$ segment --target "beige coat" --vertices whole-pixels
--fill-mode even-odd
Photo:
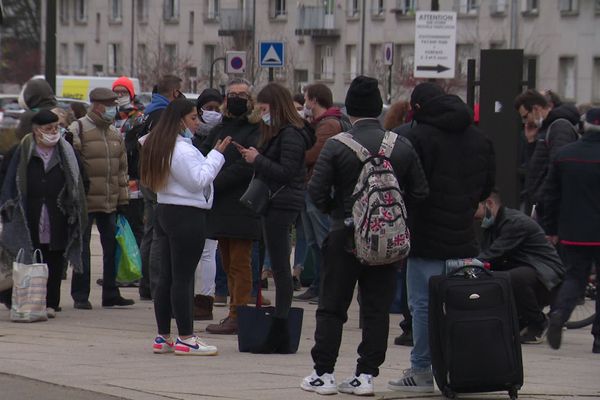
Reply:
[[[116,206],[128,204],[128,196],[127,157],[124,143],[117,129],[112,125],[107,123],[91,111],[81,119],[82,132],[80,132],[80,125],[77,120],[70,125],[69,130],[74,133],[73,146],[80,152],[83,163],[90,181],[90,187],[87,196],[87,206],[88,212],[99,212],[110,213],[116,211]]]

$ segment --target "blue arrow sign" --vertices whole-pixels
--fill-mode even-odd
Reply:
[[[285,62],[284,55],[284,42],[259,42],[259,65],[262,67],[268,67],[272,68],[283,67]]]

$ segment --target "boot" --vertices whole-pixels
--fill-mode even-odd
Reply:
[[[194,316],[194,320],[213,320],[213,314],[212,314],[214,298],[209,296],[197,295],[194,298],[194,311],[193,309]]]
[[[600,335],[594,337],[593,348],[592,352],[597,354],[600,353]]]
[[[257,354],[271,354],[275,353],[284,354],[288,354],[293,353],[290,348],[290,338],[287,318],[281,318],[273,317],[271,326],[268,334],[265,340],[262,344],[251,350],[252,353]]]

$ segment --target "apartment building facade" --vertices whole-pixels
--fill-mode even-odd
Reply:
[[[267,71],[258,66],[257,54],[259,41],[284,41],[286,48],[285,67],[275,70],[275,78],[297,92],[306,83],[318,81],[331,85],[336,101],[342,101],[351,80],[361,73],[380,79],[382,93],[387,95],[389,67],[384,65],[383,44],[394,43],[394,59],[392,67],[392,100],[406,97],[416,82],[412,77],[415,29],[414,16],[416,11],[431,9],[431,0],[58,0],[57,63],[59,73],[90,75],[127,75],[139,77],[147,90],[161,73],[172,72],[184,77],[185,91],[197,93],[208,86],[212,65],[215,87],[228,81],[221,58],[229,50],[247,51],[247,59],[245,76],[258,86],[267,83]],[[461,95],[466,84],[467,59],[478,58],[480,49],[522,48],[527,58],[537,59],[537,88],[555,90],[568,100],[579,103],[600,101],[600,0],[439,0],[440,11],[457,11],[456,78],[444,84]]]

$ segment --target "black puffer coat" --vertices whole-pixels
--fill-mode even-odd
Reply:
[[[308,188],[309,194],[317,207],[322,211],[330,215],[334,222],[334,229],[341,224],[335,222],[351,216],[351,212],[354,201],[352,195],[362,168],[362,164],[354,152],[344,144],[336,140],[328,139],[325,144],[316,163]],[[428,193],[427,181],[417,155],[408,140],[398,137],[390,158],[392,165],[400,186],[404,192],[404,198],[410,215],[412,205],[415,201],[426,197]],[[377,119],[367,119],[356,122],[350,132],[357,141],[372,153],[377,153],[381,145],[385,132]]]
[[[418,153],[429,184],[430,196],[415,207],[409,215],[409,226],[411,230],[411,256],[445,260],[455,258],[474,257],[479,253],[473,226],[473,219],[479,203],[488,197],[495,182],[495,161],[492,143],[481,131],[472,125],[472,117],[466,104],[455,95],[443,95],[424,103],[414,116],[418,124],[406,133]]]
[[[229,238],[259,240],[261,235],[258,216],[245,207],[241,206],[239,199],[247,188],[253,173],[252,166],[246,163],[235,146],[231,145],[224,151],[225,163],[213,183],[214,189],[214,196],[213,207],[209,213],[207,226],[210,236],[216,238],[222,237]],[[223,121],[212,129],[207,137],[198,147],[205,156],[214,146],[218,140],[231,136],[232,140],[247,148],[252,146],[256,147],[260,135],[258,123],[249,122],[247,115],[239,118],[224,117]]]
[[[315,144],[315,137],[309,134],[306,129],[300,129],[290,125],[282,128],[277,135],[259,149],[260,153],[253,164],[257,177],[267,183],[272,193],[279,191],[271,201],[270,208],[277,209],[297,211],[301,210],[304,204],[305,178],[306,174],[305,157],[305,152]]]

